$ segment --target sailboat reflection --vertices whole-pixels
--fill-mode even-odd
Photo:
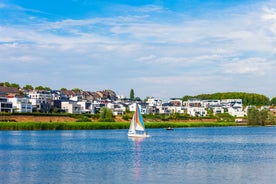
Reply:
[[[145,138],[128,138],[134,142],[134,152],[133,159],[134,163],[133,163],[135,175],[135,181],[139,181],[140,177],[140,170],[141,158],[140,160],[141,152],[141,146],[144,139]]]

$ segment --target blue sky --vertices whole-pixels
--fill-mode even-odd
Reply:
[[[129,96],[130,89],[133,88],[136,96],[143,98],[150,96],[166,99],[173,97],[182,97],[186,95],[195,95],[203,93],[225,92],[234,91],[259,93],[271,97],[276,96],[276,87],[275,83],[276,75],[276,5],[275,1],[257,0],[177,0],[173,1],[165,0],[153,0],[149,1],[137,0],[90,0],[42,0],[38,1],[28,0],[0,0],[0,55],[1,81],[5,81],[17,83],[23,86],[27,84],[47,86],[57,90],[63,87],[68,89],[77,88],[93,91],[112,89],[119,95]]]

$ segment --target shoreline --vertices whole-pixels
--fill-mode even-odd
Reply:
[[[130,122],[0,122],[0,130],[9,130],[13,131],[14,130],[93,130],[124,129],[128,129],[130,124]],[[165,128],[169,127],[174,128],[179,128],[200,127],[211,127],[234,126],[245,126],[245,124],[240,124],[233,122],[145,122],[145,126],[147,129],[156,128]]]

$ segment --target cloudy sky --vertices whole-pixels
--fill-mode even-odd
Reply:
[[[53,89],[59,89],[63,87],[68,89],[77,88],[93,91],[112,89],[118,94],[128,96],[131,88],[135,90],[135,96],[143,97],[152,96],[163,99],[206,93],[238,91],[264,94],[270,98],[276,96],[276,2],[263,0],[126,0],[42,0],[38,1],[30,0],[0,0],[0,81],[17,83],[23,86],[27,84],[47,86]]]

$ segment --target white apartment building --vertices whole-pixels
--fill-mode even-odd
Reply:
[[[173,106],[177,106],[178,107],[182,106],[182,99],[178,98],[170,98],[168,102],[169,103],[173,104]]]
[[[141,114],[149,114],[149,106],[145,104],[139,104],[140,110],[141,110]],[[133,111],[133,113],[136,109],[136,103],[132,103],[134,104],[129,105],[129,111]]]
[[[207,116],[207,110],[206,112],[205,108],[201,107],[190,107],[188,108],[187,109],[187,114],[191,115],[189,116],[203,117]]]
[[[42,92],[36,91],[30,91],[28,94],[29,100],[31,103],[34,109],[35,108],[39,109],[41,108],[41,104],[45,104],[50,100],[52,96],[50,92],[48,91],[40,91]]]
[[[5,97],[0,97],[0,112],[12,112],[13,109],[12,104],[12,103],[7,101],[9,100]]]
[[[81,105],[77,104],[77,102],[69,101],[64,101],[66,102],[61,102],[61,106],[62,110],[63,110],[67,113],[76,114],[81,114]]]
[[[106,104],[106,107],[112,110],[113,115],[123,115],[123,113],[126,109],[127,108],[122,105],[123,104],[118,104],[109,102],[109,103]]]
[[[231,107],[236,104],[242,105],[242,99],[222,99],[221,101],[221,105],[224,107]]]
[[[213,111],[213,115],[220,114],[220,113],[224,113],[224,111],[225,113],[224,108],[217,106],[213,107],[212,106]]]
[[[191,107],[189,108],[198,107],[203,107],[203,101],[202,101],[198,99],[190,99],[188,100],[183,102],[183,106],[187,108],[188,108]]]
[[[212,107],[219,106],[221,105],[221,101],[219,100],[202,100],[202,103],[203,107],[208,108]]]
[[[27,98],[21,98],[15,97],[13,98],[7,98],[9,99],[7,100],[13,104],[13,108],[14,112],[25,112],[32,113],[32,103],[28,101],[30,100]]]
[[[149,106],[161,106],[162,104],[162,100],[152,97],[151,97],[147,99],[146,104],[147,102]]]
[[[242,109],[242,105],[237,103],[238,104],[235,104],[231,107],[228,108],[228,113],[233,116],[236,117],[243,117],[247,115],[247,113]]]

